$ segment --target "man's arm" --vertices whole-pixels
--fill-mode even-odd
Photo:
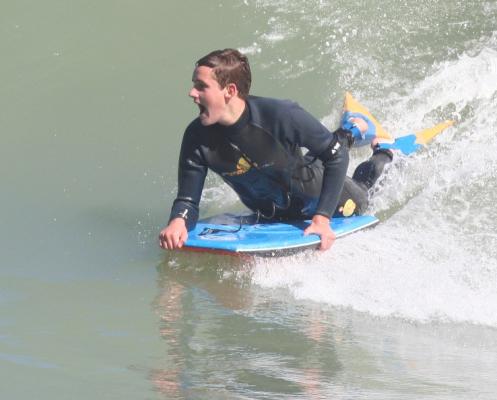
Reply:
[[[184,136],[179,159],[178,172],[178,193],[172,207],[168,225],[160,231],[159,240],[160,246],[165,249],[172,249],[181,248],[188,238],[188,231],[194,228],[198,219],[200,200],[207,172],[207,167],[202,160],[194,135],[190,133],[187,131]]]
[[[330,226],[330,220],[338,204],[345,180],[349,160],[348,147],[345,143],[339,144],[335,153],[332,152],[334,146],[332,141],[331,147],[325,151],[329,154],[323,154],[319,157],[323,162],[324,168],[322,186],[316,213],[313,217],[310,225],[304,231],[304,235],[313,234],[319,235],[321,239],[320,250],[328,250],[334,242],[336,237]]]
[[[342,190],[348,164],[348,149],[341,146],[337,153],[328,158],[324,163],[323,185],[318,206],[316,213],[313,217],[310,225],[304,230],[304,235],[315,234],[319,235],[321,239],[320,250],[328,250],[335,241],[336,237],[330,226],[330,220],[335,209],[338,203],[340,194]],[[360,118],[355,118],[350,120],[361,132],[365,132],[368,127],[366,122]]]

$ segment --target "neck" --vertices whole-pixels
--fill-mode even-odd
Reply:
[[[233,97],[230,101],[227,106],[226,112],[222,120],[218,122],[222,125],[229,126],[235,124],[239,119],[245,110],[246,104],[245,100],[238,97]]]

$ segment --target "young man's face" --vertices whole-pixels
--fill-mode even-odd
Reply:
[[[189,95],[198,106],[200,111],[199,117],[202,125],[206,126],[218,123],[222,124],[226,111],[226,88],[221,88],[218,82],[216,81],[212,72],[212,68],[204,66],[199,66],[194,71],[192,79],[193,86],[189,93]]]

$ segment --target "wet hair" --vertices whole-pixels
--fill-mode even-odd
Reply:
[[[228,48],[223,50],[216,50],[199,59],[196,63],[196,67],[203,66],[209,67],[213,69],[214,77],[221,87],[222,88],[226,87],[229,83],[233,83],[237,86],[239,97],[245,99],[249,94],[251,83],[251,72],[249,63],[247,57],[235,49]]]

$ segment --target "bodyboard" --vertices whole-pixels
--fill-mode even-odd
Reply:
[[[255,219],[255,216],[243,217],[230,214],[221,214],[205,220],[199,221],[194,229],[189,232],[189,237],[183,248],[187,250],[192,250],[228,254],[239,254],[269,256],[287,255],[310,248],[317,248],[320,243],[320,236],[313,234],[304,236],[303,231],[310,224],[311,220],[301,220],[278,222],[251,223],[250,218]],[[380,221],[376,217],[368,215],[333,218],[331,224],[332,229],[338,238],[357,231],[374,225]]]

